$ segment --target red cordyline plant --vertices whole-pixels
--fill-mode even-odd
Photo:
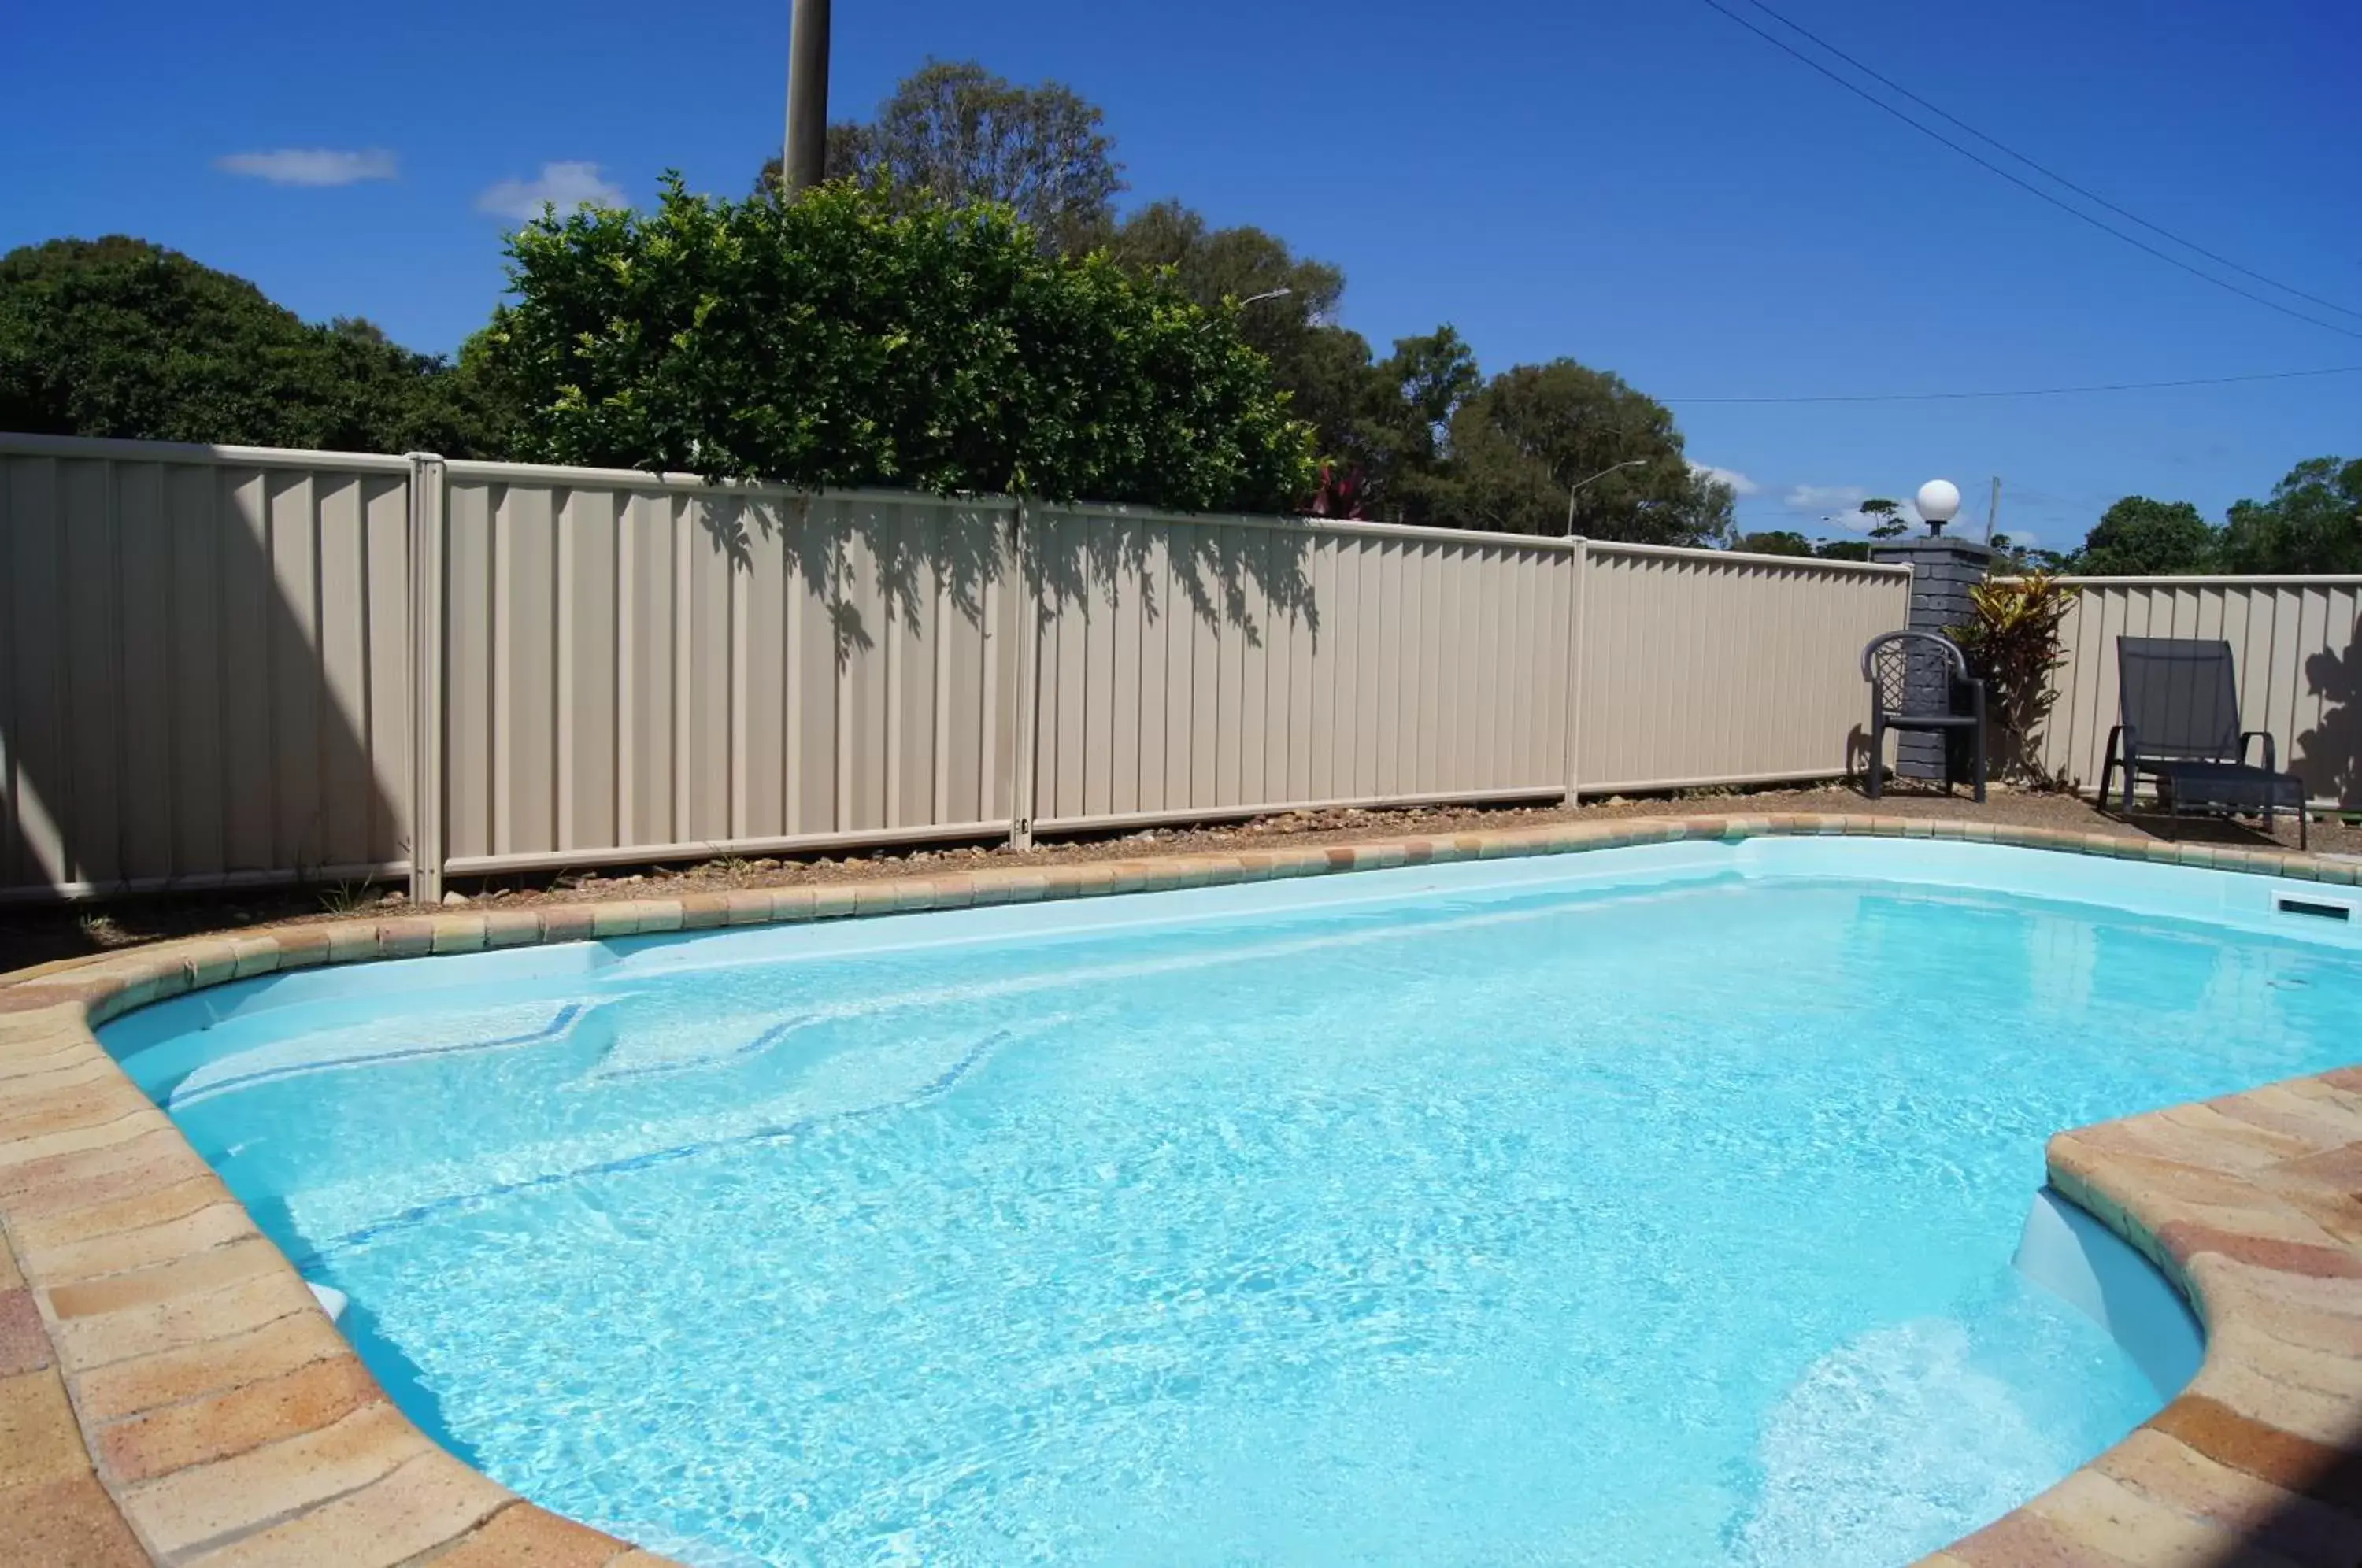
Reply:
[[[2020,577],[1990,579],[1970,591],[1970,620],[1949,630],[1974,674],[1987,683],[1987,712],[1998,732],[2003,775],[2051,786],[2058,782],[2040,770],[2036,738],[2056,696],[2050,675],[2066,660],[2060,630],[2079,594],[2079,589],[2049,574],[2036,571]]]
[[[1309,510],[1312,516],[1358,520],[1363,517],[1367,487],[1363,474],[1358,468],[1341,469],[1334,463],[1323,462],[1319,469],[1318,486]]]

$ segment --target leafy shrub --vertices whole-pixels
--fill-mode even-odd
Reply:
[[[1287,508],[1313,488],[1309,434],[1272,385],[1268,363],[1238,337],[1234,309],[1209,313],[1158,282],[1139,282],[1101,255],[1076,261],[1047,254],[1007,207],[911,203],[875,188],[835,183],[783,203],[764,195],[741,203],[692,196],[671,176],[653,214],[592,209],[529,223],[509,241],[516,304],[504,306],[462,359],[518,409],[520,457],[822,488],[867,485],[1132,502],[1187,510]]]
[[[1986,682],[1989,722],[1995,727],[2003,774],[2055,782],[2041,775],[2034,760],[2039,748],[2035,741],[2055,699],[2050,674],[2065,661],[2060,627],[2078,596],[2078,590],[2047,574],[2037,572],[2016,578],[1990,580],[1971,591],[1971,619],[1965,624],[1950,628],[1950,636],[1961,647],[1972,673]]]

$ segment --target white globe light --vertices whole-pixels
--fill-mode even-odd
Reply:
[[[1915,498],[1915,507],[1922,519],[1932,525],[1940,525],[1948,521],[1958,513],[1961,501],[1959,490],[1950,481],[1939,479],[1928,481],[1920,488]]]

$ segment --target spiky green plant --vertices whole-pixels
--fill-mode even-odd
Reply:
[[[2048,785],[2057,784],[2038,767],[2038,734],[2057,695],[2050,676],[2066,661],[2060,630],[2081,591],[2051,574],[2036,572],[2019,577],[1991,579],[1971,591],[1970,621],[1948,631],[1961,648],[1974,675],[1986,682],[1988,717],[1996,733],[2003,776]]]

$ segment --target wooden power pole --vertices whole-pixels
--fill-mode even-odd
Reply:
[[[782,179],[782,191],[791,194],[824,181],[830,39],[830,0],[794,0]]]

